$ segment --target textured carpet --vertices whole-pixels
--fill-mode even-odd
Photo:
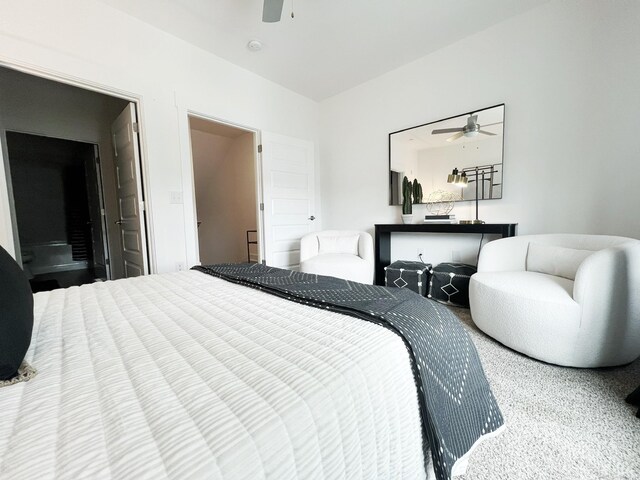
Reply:
[[[480,355],[487,376],[506,420],[506,430],[499,436],[487,440],[474,449],[466,475],[458,478],[466,480],[525,479],[640,479],[640,419],[635,417],[636,408],[626,403],[624,398],[640,384],[640,359],[624,367],[597,369],[578,369],[554,366],[537,361],[509,349],[479,331],[472,322],[468,309],[451,309],[464,323],[471,335]]]

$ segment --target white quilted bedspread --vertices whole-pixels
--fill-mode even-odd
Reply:
[[[35,333],[26,359],[40,372],[34,380],[0,389],[0,479],[201,479],[425,479],[417,395],[407,352],[400,338],[385,329],[361,320],[300,305],[193,271],[93,284],[35,295]]]

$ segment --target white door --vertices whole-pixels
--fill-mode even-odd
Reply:
[[[120,228],[120,239],[122,250],[123,269],[125,277],[130,277],[142,275],[148,272],[144,218],[144,206],[142,196],[139,144],[137,129],[135,106],[131,102],[118,117],[111,127],[116,167],[116,181],[119,218],[116,222]]]
[[[314,206],[315,193],[314,164],[314,143],[271,133],[262,132],[262,174],[264,213],[263,221],[264,227],[264,251],[266,264],[275,267],[296,269],[299,265],[300,257],[300,240],[302,236],[316,229]]]
[[[100,169],[98,146],[94,144],[94,157],[85,159],[85,175],[92,241],[93,259],[94,268],[96,277],[106,279],[111,279],[108,262],[108,246],[106,236],[105,212],[102,191],[102,183]]]

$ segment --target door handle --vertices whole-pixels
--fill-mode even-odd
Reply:
[[[312,221],[315,220],[316,217],[312,215],[309,217],[307,218]]]
[[[121,220],[117,220],[119,221],[115,221],[114,224],[118,225],[122,225],[123,221]]]

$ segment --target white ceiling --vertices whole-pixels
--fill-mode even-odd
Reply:
[[[410,62],[483,29],[549,1],[541,0],[285,0],[282,20],[278,23],[261,23],[262,0],[101,0],[101,1],[259,75],[312,99],[322,100]],[[246,45],[250,39],[259,39],[264,45],[262,52],[250,52]],[[293,3],[295,18],[290,18]]]

